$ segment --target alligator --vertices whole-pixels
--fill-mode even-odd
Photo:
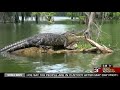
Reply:
[[[46,49],[47,47],[47,49],[57,47],[62,46],[66,49],[74,49],[77,47],[73,47],[78,41],[79,43],[80,38],[81,37],[71,33],[58,34],[50,33],[41,33],[36,35],[35,35],[31,37],[27,38],[17,42],[4,47],[5,48],[1,48],[0,51],[1,52],[12,52],[20,49],[32,47],[42,47]]]

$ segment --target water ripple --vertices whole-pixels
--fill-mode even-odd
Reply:
[[[53,65],[49,66],[51,65],[47,65],[39,67],[38,67],[34,70],[39,73],[41,72],[48,73],[78,73],[83,72],[83,69],[79,67],[70,68],[66,66],[68,65],[65,64],[57,64]]]

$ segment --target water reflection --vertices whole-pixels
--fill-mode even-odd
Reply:
[[[60,34],[66,32],[67,28],[67,26],[62,24],[54,24],[56,25],[52,24],[54,25],[44,25],[40,26],[40,25],[37,27],[41,29],[40,33],[47,33],[45,32],[49,33],[53,33]]]
[[[16,67],[18,67],[25,68],[24,72],[36,72],[40,73],[38,72],[51,73],[76,73],[89,72],[93,72],[94,67],[97,67],[101,65],[100,63],[102,60],[104,64],[107,59],[107,58],[111,56],[113,54],[90,54],[76,53],[72,54],[68,53],[70,54],[43,54],[38,57],[22,57],[14,55],[7,55],[7,58],[3,57],[2,60],[3,66],[6,62],[3,61],[8,61],[9,58],[9,61],[13,61],[8,63],[10,64],[8,66],[12,65],[11,64],[15,66]],[[12,72],[19,72],[14,69],[14,68],[12,69],[11,67]],[[29,69],[29,71],[25,71],[27,70]]]
[[[39,65],[41,66],[36,67],[34,71],[36,72],[53,73],[73,73],[71,72],[76,73],[88,72],[90,73],[94,71],[92,70],[96,67],[98,67],[97,63],[100,62],[98,61],[106,58],[110,55],[112,54],[104,54],[106,55],[102,54],[98,55],[92,54],[85,57],[87,58],[79,58],[84,56],[84,54],[80,53],[82,54],[77,54],[72,56],[70,55],[66,55],[65,53],[64,58],[64,59],[61,57],[61,61],[62,60],[65,60],[60,63],[53,63],[55,64],[51,63],[54,61],[50,62],[50,60],[48,61],[45,59],[43,59],[47,61],[43,61],[42,60],[42,64],[44,62],[44,65]],[[45,62],[49,62],[50,63],[45,63]],[[54,59],[55,58],[51,59],[54,60]],[[85,59],[88,58],[90,59]],[[57,58],[56,60],[58,61]]]

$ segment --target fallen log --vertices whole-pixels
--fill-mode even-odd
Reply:
[[[96,48],[98,47],[90,47],[92,48],[85,49],[81,52],[85,53],[100,53],[100,51]]]
[[[94,50],[99,50],[101,53],[112,53],[114,51],[104,45],[101,45],[89,38],[87,38],[83,36],[80,36],[83,39],[90,43],[92,46],[95,46],[93,48],[91,48],[89,50],[85,49],[84,51],[88,52],[87,51],[89,52]],[[96,47],[96,48],[95,48]]]
[[[12,54],[22,56],[38,56],[42,54],[43,53],[53,54],[58,53],[56,54],[63,53],[79,53],[83,51],[84,50],[79,49],[71,50],[56,50],[56,51],[51,49],[45,50],[41,49],[43,48],[33,47],[29,47],[31,48],[27,48],[18,50],[11,52]]]
[[[91,45],[96,47],[97,49],[101,51],[101,53],[112,53],[113,51],[109,48],[108,48],[104,45],[100,45],[96,42],[88,38],[86,38],[86,42],[87,40]]]

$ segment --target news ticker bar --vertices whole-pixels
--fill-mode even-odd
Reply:
[[[68,73],[70,74],[66,73],[4,73],[4,77],[15,77],[30,78],[78,78],[91,77],[91,78],[96,77],[116,77],[120,76],[120,74],[116,73],[104,73],[100,74],[96,73]]]

